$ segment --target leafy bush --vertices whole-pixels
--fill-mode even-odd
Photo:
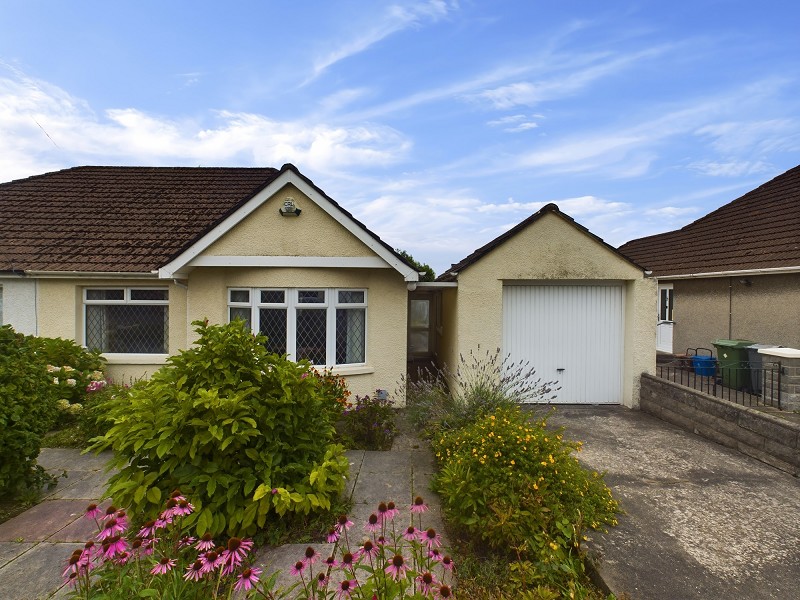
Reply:
[[[498,348],[495,352],[486,351],[483,355],[470,351],[467,357],[461,355],[455,373],[446,366],[441,369],[425,371],[418,381],[402,380],[398,394],[405,394],[411,420],[418,426],[425,428],[430,436],[439,431],[453,429],[470,423],[499,408],[507,408],[524,402],[549,403],[554,399],[556,389],[553,382],[544,382],[536,376],[536,371],[528,362],[514,363],[509,356],[502,357]]]
[[[442,497],[443,507],[450,522],[497,551],[518,559],[516,570],[528,583],[570,587],[568,575],[581,571],[580,549],[586,529],[601,529],[608,525],[615,525],[618,506],[600,475],[582,468],[572,453],[580,448],[580,444],[564,441],[561,432],[546,430],[546,417],[533,422],[519,407],[503,407],[458,430],[447,432],[434,439],[433,446],[440,467],[433,486]]]
[[[88,390],[105,386],[105,378],[103,372],[105,361],[99,351],[89,351],[72,341],[60,338],[53,338],[31,337],[30,341],[32,349],[41,358],[46,362],[47,371],[52,379],[53,385],[57,387],[57,393],[59,398],[67,401],[71,404],[82,403]]]
[[[391,401],[380,399],[377,391],[375,397],[366,396],[362,397],[356,396],[355,401],[345,409],[340,424],[339,431],[353,449],[376,450],[390,450],[396,432],[395,417],[395,411]]]
[[[36,488],[48,480],[42,468],[35,463],[40,451],[42,438],[55,422],[58,415],[58,394],[47,372],[47,360],[37,352],[39,345],[35,338],[16,333],[10,326],[1,326],[0,331],[0,458],[0,495],[17,495],[32,488]]]
[[[331,443],[334,431],[326,406],[332,401],[322,396],[319,380],[310,373],[308,363],[295,363],[265,350],[265,337],[252,335],[241,320],[217,327],[198,320],[194,324],[199,335],[197,346],[170,358],[147,383],[132,387],[129,394],[114,401],[109,408],[110,430],[93,444],[93,450],[114,449],[114,466],[121,470],[110,479],[107,493],[117,502],[145,515],[156,515],[161,502],[176,487],[190,494],[197,509],[186,521],[200,534],[250,535],[265,524],[270,513],[282,515],[288,512],[306,514],[313,510],[327,509],[343,489],[348,466],[343,447]]]

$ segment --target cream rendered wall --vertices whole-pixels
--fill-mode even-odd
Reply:
[[[367,288],[367,367],[340,367],[339,372],[344,375],[353,394],[372,395],[376,389],[388,389],[391,393],[406,370],[407,346],[407,288],[402,275],[387,265],[387,268],[308,268],[196,267],[189,273],[187,322],[206,318],[215,323],[224,323],[228,321],[227,293],[228,287],[325,288]],[[292,185],[286,185],[199,256],[286,256],[373,257],[375,253],[309,198]],[[302,213],[298,216],[281,216],[278,211],[286,197],[292,197]],[[190,330],[190,344],[196,336]],[[404,399],[396,398],[397,404],[404,404]]]
[[[186,296],[185,289],[172,283],[155,279],[80,279],[40,278],[38,282],[37,307],[39,322],[38,335],[45,337],[58,337],[75,340],[79,344],[84,344],[83,289],[87,287],[168,287],[170,300],[169,315],[169,351],[173,353],[186,346]],[[151,375],[164,363],[164,355],[108,355],[107,375],[117,382],[126,382]]]
[[[227,323],[227,291],[229,287],[320,288],[367,288],[367,330],[366,367],[350,366],[339,367],[338,372],[346,377],[350,391],[358,395],[372,395],[377,388],[393,391],[406,369],[407,287],[401,275],[392,269],[329,269],[307,268],[196,268],[189,277],[188,321],[207,319],[214,323]],[[400,405],[404,405],[405,398],[393,398]]]
[[[643,372],[653,373],[655,366],[655,323],[653,319],[653,307],[656,301],[657,287],[655,280],[645,278],[642,271],[557,215],[546,213],[538,220],[459,273],[456,309],[459,316],[455,325],[455,342],[447,361],[450,366],[455,365],[459,355],[480,347],[491,351],[502,346],[503,281],[625,281],[625,333],[623,366],[624,396],[621,400],[625,406],[639,407],[639,375]]]
[[[209,247],[201,256],[293,256],[357,257],[374,256],[373,252],[355,236],[346,230],[314,202],[292,185],[287,185],[271,197],[245,219]],[[302,213],[298,216],[281,216],[278,211],[286,197],[292,197]]]

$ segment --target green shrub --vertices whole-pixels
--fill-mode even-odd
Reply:
[[[32,337],[30,341],[31,346],[38,356],[45,361],[47,370],[57,391],[58,397],[67,401],[71,404],[82,403],[88,390],[105,384],[105,377],[103,371],[105,360],[98,351],[89,351],[72,341],[60,338],[52,338]]]
[[[569,587],[563,578],[581,569],[580,548],[586,529],[602,529],[608,525],[615,525],[618,506],[600,475],[582,468],[572,453],[580,448],[580,444],[563,441],[561,432],[545,429],[546,419],[533,420],[518,407],[504,407],[460,429],[442,434],[433,441],[434,451],[440,466],[433,485],[442,498],[443,506],[449,521],[493,549],[518,559],[520,572],[528,577],[528,583]],[[536,568],[524,570],[525,561],[529,562]]]
[[[36,351],[39,346],[35,338],[16,333],[10,326],[1,326],[0,331],[0,459],[0,496],[17,495],[39,486],[48,480],[43,471],[36,463],[44,434],[52,427],[58,416],[58,394],[47,371],[47,360]]]
[[[375,397],[366,396],[362,397],[356,396],[355,401],[344,410],[340,423],[339,432],[348,441],[351,448],[369,450],[390,450],[396,432],[395,413],[392,402],[387,399],[379,399],[377,391]]]
[[[175,488],[192,497],[196,510],[186,521],[199,533],[249,535],[265,525],[269,514],[302,513],[328,508],[343,489],[348,466],[343,447],[331,443],[334,432],[329,405],[333,400],[322,396],[319,379],[310,372],[308,363],[296,363],[266,351],[263,336],[253,336],[240,320],[218,327],[195,321],[199,339],[196,346],[173,357],[144,384],[134,386],[128,395],[117,397],[108,408],[113,427],[92,446],[97,451],[111,447],[115,453],[114,465],[121,470],[109,480],[108,494],[133,512],[154,516],[162,502]]]
[[[414,424],[425,429],[429,437],[442,430],[454,429],[475,421],[501,407],[507,408],[524,402],[549,403],[554,399],[555,383],[545,382],[536,376],[536,370],[527,362],[514,363],[509,356],[501,357],[499,349],[481,354],[479,347],[477,353],[472,351],[465,357],[461,355],[455,373],[446,366],[442,369],[426,370],[417,381],[402,380],[398,394],[406,397],[409,415]]]

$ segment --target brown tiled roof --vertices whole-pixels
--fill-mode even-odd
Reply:
[[[105,167],[90,166],[78,167],[0,184],[0,271],[72,271],[149,273],[165,265],[288,169],[292,170],[386,248],[400,258],[393,250],[326,195],[292,165],[286,164],[279,170],[273,168]]]
[[[549,203],[533,214],[512,228],[478,249],[459,262],[453,265],[445,272],[438,277],[437,281],[445,282],[457,280],[458,273],[462,271],[479,260],[484,256],[541,218],[544,214],[551,213],[558,216],[587,235],[588,235],[623,259],[633,264],[638,268],[642,268],[628,257],[622,255],[613,247],[575,221],[568,215],[560,211],[557,205],[553,203]]]
[[[653,271],[655,276],[707,273],[783,267],[800,267],[800,165],[679,230],[632,240],[619,247],[620,252]]]

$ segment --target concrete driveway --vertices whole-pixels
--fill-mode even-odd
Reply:
[[[665,600],[726,598],[769,599],[800,597],[800,480],[739,453],[679,429],[648,414],[619,407],[558,407],[548,423],[566,428],[565,437],[585,443],[579,458],[589,468],[607,472],[606,480],[625,511],[618,526],[605,534],[593,534],[590,548],[602,555],[598,572],[616,595],[633,600]]]

